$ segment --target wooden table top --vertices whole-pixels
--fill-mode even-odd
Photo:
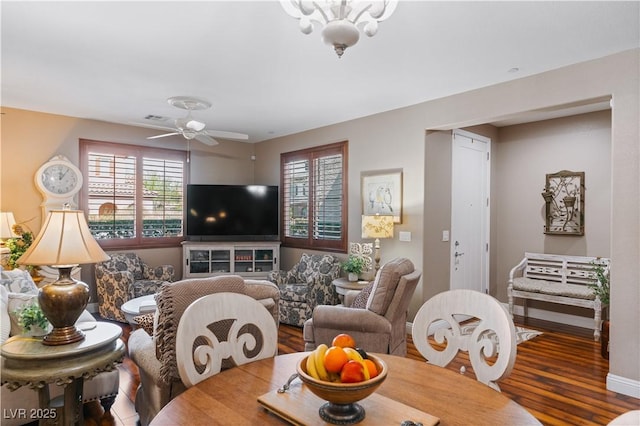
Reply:
[[[521,406],[507,397],[470,377],[463,376],[453,371],[408,358],[388,355],[379,355],[389,366],[389,375],[377,391],[379,394],[439,418],[441,425],[518,425],[541,424],[538,420]],[[279,356],[247,364],[227,370],[200,383],[181,394],[164,407],[153,420],[152,425],[172,425],[286,424],[283,420],[263,408],[257,401],[258,397],[282,386],[296,369],[296,363],[306,354],[302,352]],[[366,417],[359,425],[376,425],[375,418]],[[303,386],[299,380],[294,380],[289,392],[295,392],[297,386]],[[318,417],[318,424],[326,424]]]

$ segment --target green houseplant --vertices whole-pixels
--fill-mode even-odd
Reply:
[[[588,285],[593,291],[596,296],[598,296],[602,303],[603,304],[608,305],[610,301],[610,286],[608,270],[606,269],[604,264],[599,261],[595,261],[590,263],[594,266],[593,272],[597,281],[589,284]]]
[[[596,281],[587,285],[593,290],[595,295],[599,298],[603,305],[609,305],[610,301],[610,285],[609,272],[605,265],[598,259],[591,263],[594,267],[593,271]],[[609,332],[610,324],[608,318],[608,307],[607,309],[602,326],[601,343],[601,356],[606,359],[609,359]]]
[[[47,334],[50,323],[37,303],[29,303],[31,304],[26,304],[16,310],[16,314],[18,319],[18,323],[26,333],[34,336]]]
[[[351,255],[347,259],[342,265],[343,270],[349,274],[349,281],[357,281],[358,277],[363,271],[365,266],[365,262],[363,258]]]

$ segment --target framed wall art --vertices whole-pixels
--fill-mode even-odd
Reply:
[[[564,170],[559,172],[546,175],[546,183],[544,191],[542,195],[545,201],[545,221],[544,234],[571,235],[576,235],[580,236],[584,235],[584,219],[585,173]]]
[[[394,223],[402,223],[402,169],[390,169],[385,170],[361,172],[361,181],[362,215],[392,215],[394,218]]]

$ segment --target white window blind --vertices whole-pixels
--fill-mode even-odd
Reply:
[[[347,210],[346,189],[346,162],[347,142],[328,145],[281,155],[281,187],[283,211],[282,228],[284,232],[283,242],[286,246],[338,250],[346,250],[347,233],[345,215]]]
[[[183,232],[183,203],[187,172],[187,152],[181,151],[81,140],[81,165],[86,183],[81,196],[81,205],[87,213],[88,224],[94,237],[105,247],[151,246],[174,245],[182,240]]]

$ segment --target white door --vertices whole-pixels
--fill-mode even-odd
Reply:
[[[489,202],[490,162],[490,139],[460,130],[454,130],[453,135],[452,164],[452,210],[450,239],[451,251],[451,289],[471,289],[483,292],[488,292],[489,270]]]

